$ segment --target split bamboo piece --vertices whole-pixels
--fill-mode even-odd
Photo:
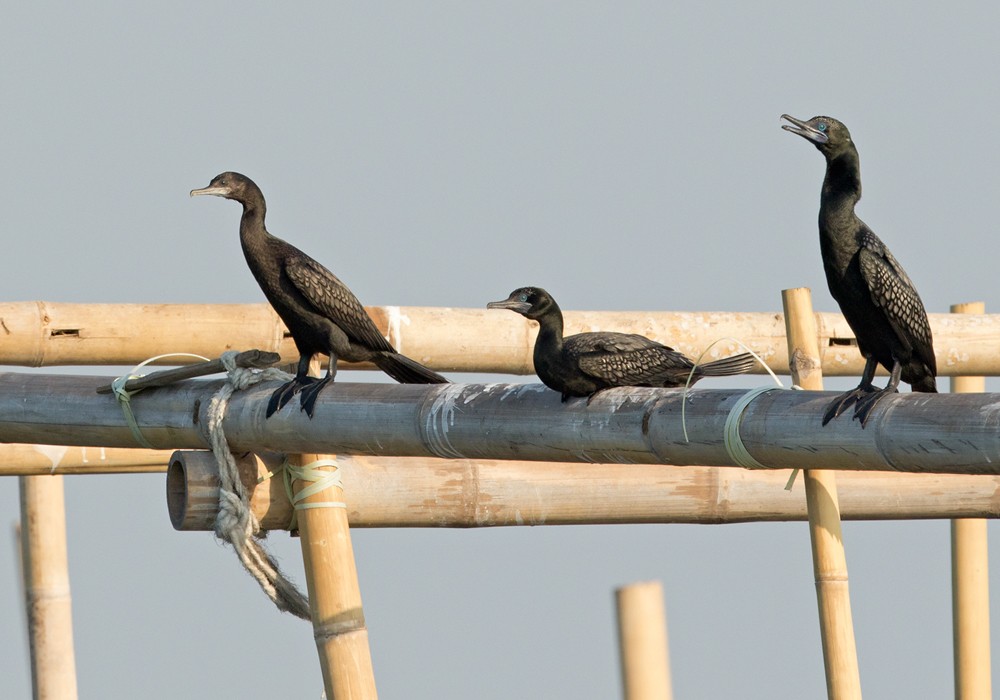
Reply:
[[[296,511],[308,589],[313,629],[323,675],[326,697],[332,700],[375,700],[377,696],[367,631],[346,509],[337,505],[344,502],[342,481],[333,481],[327,486],[310,495],[303,490],[317,488],[322,483],[306,478],[292,481],[293,501],[297,503]],[[289,456],[289,464],[299,467],[309,467],[318,478],[330,478],[337,474],[339,466],[320,466],[319,461],[335,461],[335,455],[298,454]],[[318,362],[310,363],[310,375],[318,375]]]
[[[666,619],[662,585],[658,580],[633,584],[617,589],[616,596],[618,619],[618,631],[624,695],[625,700],[669,700],[673,697],[670,674]]]
[[[253,347],[278,353],[289,363],[298,357],[288,332],[268,304],[77,304],[54,302],[0,302],[0,330],[5,340],[0,348],[0,365],[46,366],[51,365],[134,365],[158,354],[183,351],[214,358],[231,349]],[[531,374],[533,341],[537,325],[518,316],[479,309],[373,306],[366,308],[380,330],[398,350],[436,370]],[[724,338],[739,338],[776,368],[788,365],[783,316],[779,313],[679,312],[624,311],[620,312],[566,311],[566,333],[600,329],[639,333],[666,343],[690,356],[698,356],[711,343]],[[1000,375],[1000,359],[994,349],[1000,344],[1000,315],[959,317],[948,314],[930,314],[940,375]],[[850,329],[839,313],[816,313],[823,367],[825,375],[859,375],[863,365]],[[740,351],[735,341],[716,344],[709,359]],[[171,359],[162,364],[186,364],[190,361]]]
[[[726,420],[746,391],[711,389],[662,389],[630,387],[605,390],[592,401],[560,402],[559,394],[536,384],[449,384],[427,385],[339,382],[319,395],[313,419],[291,406],[265,420],[265,405],[277,382],[264,382],[232,396],[223,422],[228,441],[235,452],[263,450],[482,459],[736,466],[724,440]],[[979,474],[1000,474],[1000,401],[995,394],[896,394],[877,403],[865,430],[850,420],[834,421],[820,431],[820,418],[834,393],[776,390],[758,395],[741,410],[740,435],[747,450],[765,469],[814,468]],[[114,398],[93,393],[104,377],[0,373],[0,437],[12,442],[133,447],[137,444]],[[206,448],[207,401],[225,384],[219,380],[196,380],[139,393],[130,401],[138,426],[147,441],[156,448]]]
[[[991,674],[988,548],[987,537],[987,521],[980,519],[954,519],[951,524],[955,700],[990,700],[992,696]],[[952,377],[951,392],[985,392],[984,377]],[[952,305],[950,311],[957,314],[983,314],[986,308],[983,302]]]
[[[33,697],[37,700],[74,700],[77,696],[77,687],[72,627],[72,612],[67,555],[63,476],[28,476],[20,478],[22,559],[33,685]]]
[[[345,483],[350,483],[347,514],[351,527],[454,527],[458,528],[579,524],[688,523],[712,524],[806,519],[806,506],[801,478],[791,494],[781,489],[788,477],[788,471],[757,471],[725,467],[666,467],[659,465],[613,465],[395,457],[391,458],[339,455],[338,461]],[[841,472],[839,484],[843,517],[854,519],[946,518],[955,515],[997,517],[1000,513],[1000,477],[869,472]],[[179,451],[173,454],[167,478],[167,505],[172,525],[179,530],[212,531],[218,512],[219,473],[212,454],[202,451]],[[281,480],[267,479],[281,460],[268,454],[264,460],[249,454],[236,458],[252,510],[264,530],[288,529],[292,511]]]
[[[862,695],[849,593],[847,565],[842,536],[836,476],[831,470],[807,470],[803,473],[809,517],[809,526],[828,695],[831,700],[861,699]],[[782,297],[786,320],[791,374],[794,382],[806,390],[822,390],[822,368],[818,358],[817,335],[812,311],[811,294],[808,288],[783,290]],[[843,418],[854,423],[850,415]]]

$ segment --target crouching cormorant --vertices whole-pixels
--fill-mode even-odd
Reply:
[[[690,375],[692,384],[705,376],[726,376],[747,373],[756,361],[751,354],[745,353],[697,366],[680,352],[640,335],[615,332],[589,332],[563,337],[563,318],[559,306],[545,290],[535,287],[523,287],[513,291],[506,300],[489,302],[488,309],[509,309],[539,323],[539,330],[534,347],[533,360],[536,373],[546,386],[561,393],[564,402],[570,397],[592,397],[598,392],[608,388],[625,386],[676,387],[685,386]]]
[[[226,172],[215,177],[207,187],[190,191],[192,195],[214,195],[237,201],[244,206],[240,226],[240,239],[247,263],[269,302],[289,329],[300,355],[295,378],[275,391],[268,402],[267,418],[284,406],[295,394],[300,392],[300,406],[311,418],[318,392],[335,377],[338,358],[353,362],[370,361],[397,381],[403,383],[446,383],[445,378],[396,351],[381,334],[356,297],[334,274],[300,250],[269,233],[265,226],[266,205],[262,192],[254,182],[240,173]],[[330,359],[327,375],[321,379],[307,376],[309,360],[315,353],[327,354]]]
[[[909,383],[915,392],[936,393],[936,363],[931,332],[924,306],[912,282],[886,246],[855,213],[855,206],[861,197],[859,156],[846,125],[825,115],[802,121],[786,114],[781,117],[788,121],[782,128],[803,137],[814,144],[826,159],[826,172],[822,187],[819,220],[821,252],[829,288],[857,339],[859,351],[867,359],[859,387],[840,395],[828,408],[823,419],[823,426],[854,404],[854,417],[865,425],[872,409],[881,398],[897,391],[900,380]],[[891,373],[885,389],[877,389],[872,383],[878,363]]]

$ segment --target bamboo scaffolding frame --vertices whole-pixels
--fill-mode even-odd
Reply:
[[[862,693],[849,594],[848,573],[842,534],[836,473],[828,470],[807,469],[803,474],[809,518],[809,527],[828,696],[832,700],[860,700]],[[782,297],[786,321],[791,374],[794,383],[807,390],[821,390],[823,383],[810,290],[806,288],[783,290]]]
[[[33,697],[37,700],[72,700],[78,697],[72,627],[72,610],[68,569],[63,481],[61,476],[27,476],[20,478],[20,492],[22,559],[33,685]]]
[[[955,696],[957,700],[988,700],[992,699],[989,606],[989,581],[987,523],[981,519],[955,519],[951,523]],[[985,378],[969,376],[951,378],[951,392],[985,392]],[[986,310],[983,302],[952,305],[951,312],[961,314],[982,314]]]
[[[806,519],[806,504],[801,479],[790,493],[783,489],[788,471],[759,471],[722,467],[666,467],[659,465],[611,465],[396,457],[392,458],[340,455],[337,460],[349,489],[346,500],[351,527],[482,527],[580,524],[689,523],[715,524]],[[839,475],[843,516],[848,519],[894,519],[945,518],[954,515],[1000,517],[1000,477],[870,472],[843,472]],[[179,530],[212,530],[218,511],[219,477],[214,457],[205,451],[179,451],[173,454],[167,480],[167,505],[172,524]],[[281,480],[268,477],[281,461],[277,455],[236,457],[243,482],[250,496],[251,508],[265,530],[288,529],[293,514]]]
[[[319,395],[314,419],[292,406],[265,420],[264,409],[276,382],[265,382],[232,396],[223,425],[233,451],[312,452],[483,459],[736,466],[737,462],[725,446],[724,427],[734,405],[746,393],[739,390],[689,390],[671,389],[623,388],[604,391],[593,401],[577,400],[562,403],[558,394],[539,385],[477,384],[411,385],[338,383]],[[770,469],[813,468],[980,474],[1000,473],[1000,401],[995,394],[898,394],[879,401],[865,430],[851,420],[834,421],[820,430],[821,416],[833,393],[774,390],[758,396],[741,412],[740,436],[753,459]],[[0,436],[11,442],[133,447],[137,444],[115,400],[93,392],[102,377],[0,373]],[[223,384],[217,380],[197,380],[144,392],[131,399],[136,421],[146,440],[155,448],[204,448],[207,402]]]
[[[293,342],[273,310],[266,304],[81,304],[37,301],[0,303],[0,333],[5,338],[0,350],[0,364],[38,367],[56,365],[133,365],[159,354],[184,351],[214,358],[232,348],[256,348],[279,353],[288,363],[298,358]],[[372,306],[366,308],[380,330],[400,351],[437,370],[530,374],[532,349],[537,325],[518,316],[470,308]],[[666,343],[691,356],[698,356],[710,344],[722,338],[737,338],[759,353],[772,367],[786,367],[788,362],[783,314],[775,312],[734,313],[730,312],[566,311],[566,333],[594,330],[616,330],[639,333]],[[930,314],[940,375],[1000,375],[1000,315],[964,316]],[[860,375],[863,364],[849,327],[839,313],[816,313],[823,372],[827,376]],[[735,342],[716,344],[710,358],[741,351]],[[174,358],[162,364],[187,364],[191,361]]]
[[[624,696],[624,700],[671,700],[673,696],[671,684],[666,619],[662,585],[658,580],[631,584],[616,590],[616,602],[619,645]]]

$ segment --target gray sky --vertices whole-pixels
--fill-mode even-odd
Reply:
[[[238,248],[238,205],[186,195],[223,170],[243,171],[261,185],[269,204],[268,228],[326,263],[368,304],[480,307],[524,284],[544,285],[567,309],[779,310],[781,289],[809,285],[817,310],[836,310],[822,276],[815,220],[824,160],[811,145],[779,129],[779,114],[835,116],[848,124],[861,153],[865,196],[858,212],[897,254],[932,312],[975,299],[1000,312],[995,264],[995,144],[998,4],[788,3],[318,3],[294,9],[258,3],[10,4],[0,25],[1,164],[0,179],[5,268],[0,299],[87,302],[262,302]],[[465,531],[355,530],[354,539],[379,691],[384,698],[610,698],[620,694],[611,591],[629,581],[657,578],[665,585],[676,697],[821,698],[825,689],[806,524],[754,524],[727,526],[608,526]],[[174,533],[164,507],[162,475],[66,478],[77,666],[82,698],[319,697],[322,685],[309,625],[274,610],[228,551],[206,533]],[[869,697],[945,697],[952,693],[948,528],[947,522],[845,524],[862,685]],[[6,697],[29,697],[30,687],[12,535],[0,542],[0,672]],[[299,542],[277,532],[269,544],[301,582]],[[0,512],[17,519],[17,483],[0,480]]]

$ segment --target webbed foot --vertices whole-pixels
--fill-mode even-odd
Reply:
[[[313,417],[314,409],[319,392],[329,383],[331,383],[332,377],[328,375],[322,379],[316,380],[308,386],[302,388],[300,394],[300,410],[305,411],[310,419]]]
[[[305,388],[320,381],[319,379],[312,377],[305,376],[301,377],[297,376],[274,391],[269,399],[266,411],[265,418],[268,418],[287,404],[294,396]]]

